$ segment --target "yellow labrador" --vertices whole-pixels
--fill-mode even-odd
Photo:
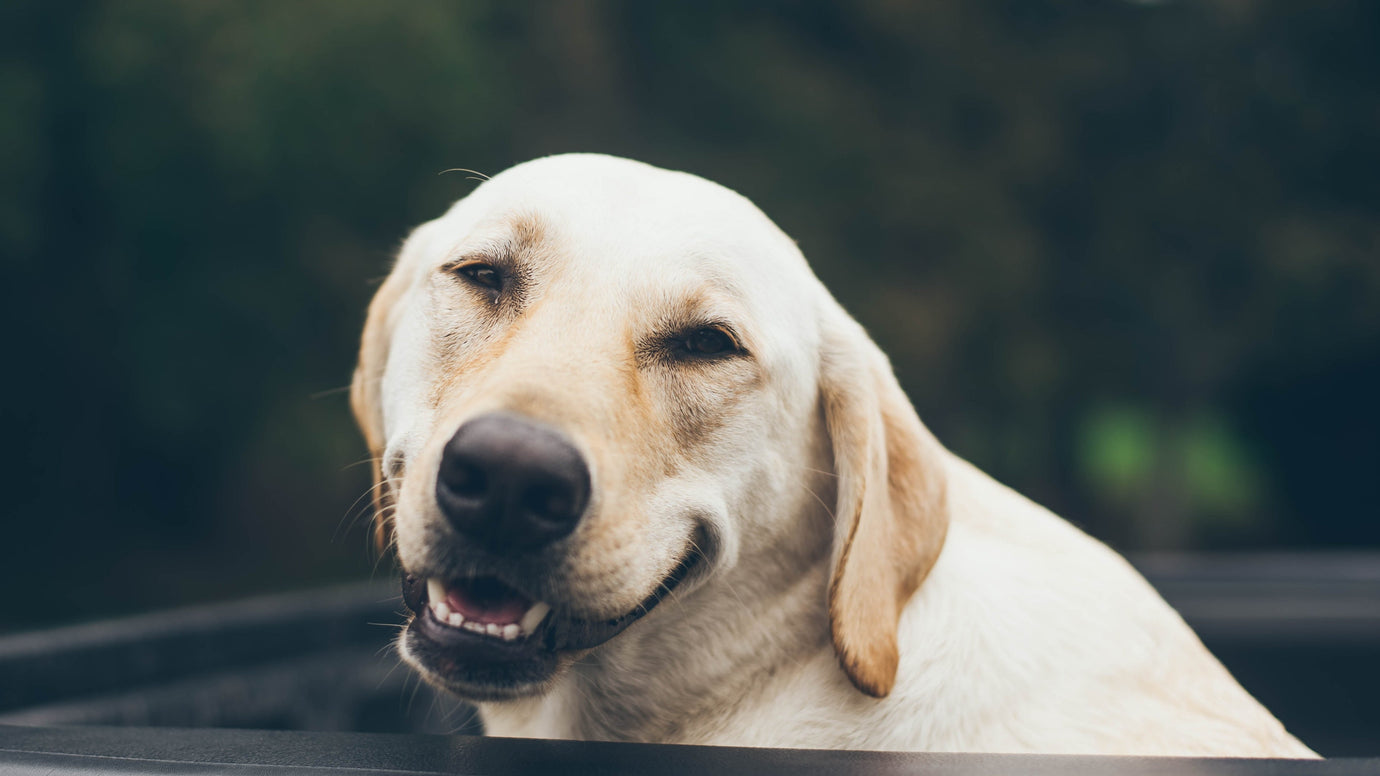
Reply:
[[[380,541],[394,541],[413,618],[399,642],[402,655],[427,681],[478,703],[487,730],[495,735],[824,748],[1308,757],[1313,755],[1241,688],[1146,582],[1114,552],[945,450],[920,422],[880,351],[815,278],[795,244],[744,197],[704,179],[603,155],[566,155],[531,161],[498,175],[412,234],[369,310],[351,402],[377,461]]]

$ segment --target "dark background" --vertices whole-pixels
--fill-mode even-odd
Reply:
[[[0,4],[0,318],[6,338],[0,410],[5,439],[0,631],[360,577],[388,568],[368,551],[365,450],[349,416],[345,392],[366,304],[403,234],[473,188],[456,166],[492,174],[534,156],[573,150],[605,151],[699,174],[742,191],[798,240],[819,274],[887,350],[922,417],[951,448],[1120,549],[1374,548],[1380,544],[1380,45],[1380,2],[1060,2],[1033,1],[689,3],[43,2]]]

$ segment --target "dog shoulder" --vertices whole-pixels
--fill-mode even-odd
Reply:
[[[1124,558],[1070,524],[952,455],[948,460],[952,522],[947,543],[930,576],[906,608],[900,631],[902,660],[894,697],[873,712],[886,718],[876,728],[887,732],[886,747],[952,750],[1313,757],[1268,711],[1240,687],[1179,616]]]

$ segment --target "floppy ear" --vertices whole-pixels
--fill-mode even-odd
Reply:
[[[384,472],[382,458],[386,442],[380,398],[380,390],[394,325],[394,310],[405,286],[402,279],[395,270],[388,277],[376,293],[369,307],[361,343],[359,359],[351,383],[351,408],[364,435],[373,461],[374,486],[372,490],[374,511],[374,537],[377,546],[382,553],[390,538],[391,526],[386,509],[392,497]]]
[[[893,687],[899,659],[896,629],[902,610],[938,558],[948,527],[943,449],[919,419],[892,372],[889,361],[854,320],[842,314],[831,332],[825,333],[821,365],[821,394],[838,477],[833,569],[828,602],[833,644],[843,668],[856,688],[873,697],[885,697]]]

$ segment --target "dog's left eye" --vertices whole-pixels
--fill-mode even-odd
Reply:
[[[478,262],[455,267],[454,272],[464,277],[475,284],[494,291],[501,290],[503,283],[503,277],[500,271],[491,265]]]
[[[683,351],[689,355],[702,357],[723,355],[736,351],[737,347],[731,336],[721,329],[714,327],[703,327],[695,330],[683,336],[679,344]]]

